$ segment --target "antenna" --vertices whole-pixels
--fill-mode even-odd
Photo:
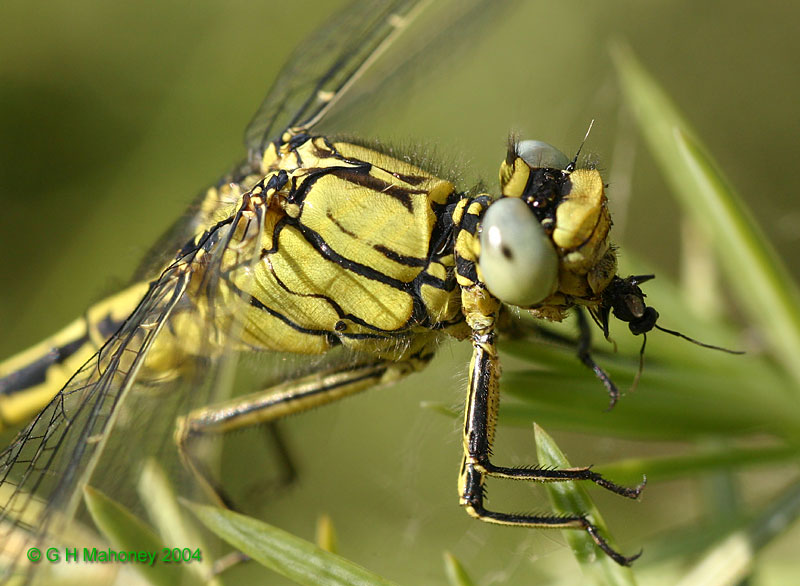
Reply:
[[[584,145],[587,140],[592,129],[595,121],[596,120],[592,119],[584,137],[573,159],[564,171],[571,172],[575,169],[577,164],[577,160]]]
[[[655,324],[654,327],[659,330],[674,336],[681,338],[701,347],[738,355],[745,354],[744,351],[733,350],[722,347],[701,342],[677,331],[667,329]]]
[[[630,390],[631,393],[636,389],[643,373],[647,338],[646,334],[655,329],[690,342],[701,347],[737,355],[745,354],[745,352],[705,343],[677,331],[662,327],[656,323],[659,318],[658,312],[645,303],[645,296],[639,286],[655,277],[651,275],[633,275],[626,278],[615,276],[603,292],[601,302],[598,307],[588,309],[590,315],[603,332],[606,340],[613,342],[609,336],[609,322],[611,315],[621,321],[626,322],[632,334],[644,336],[639,353],[639,365]],[[605,378],[597,372],[598,367],[588,356],[588,347],[579,349],[579,358],[588,366],[592,368],[609,391],[612,407],[619,394],[604,372]]]

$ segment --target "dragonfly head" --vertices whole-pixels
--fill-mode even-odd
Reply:
[[[592,306],[600,302],[602,293],[616,275],[616,258],[609,239],[611,223],[602,178],[596,169],[576,169],[577,154],[572,160],[554,147],[541,141],[518,141],[512,137],[500,169],[501,197],[491,203],[485,213],[481,224],[479,266],[483,280],[489,291],[502,301],[531,311],[535,317],[561,320],[568,309],[577,304]]]
[[[625,322],[634,335],[645,335],[654,329],[679,337],[701,346],[733,353],[737,352],[703,343],[657,324],[659,313],[647,304],[640,286],[655,275],[618,276],[615,252],[609,237],[611,222],[602,178],[596,169],[576,169],[578,154],[570,159],[554,147],[541,141],[518,141],[512,138],[500,170],[501,197],[490,204],[483,217],[480,235],[479,267],[484,284],[499,300],[528,310],[535,317],[561,322],[569,308],[585,305],[608,340],[610,316]]]

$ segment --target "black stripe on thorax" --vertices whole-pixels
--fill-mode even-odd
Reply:
[[[386,339],[393,331],[384,330],[376,327],[353,315],[344,313],[340,306],[327,297],[320,295],[310,295],[309,297],[322,299],[330,303],[341,319],[347,319],[353,322],[381,333],[372,334],[339,332],[335,333],[325,329],[315,330],[301,326],[278,311],[269,307],[254,295],[247,294],[229,280],[228,285],[233,293],[243,299],[249,299],[248,303],[257,309],[266,311],[270,315],[278,319],[291,328],[304,334],[326,337],[331,345],[339,345],[340,338],[361,339]],[[291,295],[297,295],[287,289],[273,273],[279,284]]]
[[[390,183],[374,176],[369,172],[373,166],[367,164],[363,167],[337,169],[336,175],[342,179],[355,184],[391,197],[403,205],[408,212],[412,214],[414,213],[412,195],[418,195],[427,193],[426,191],[417,189],[413,190]]]
[[[403,255],[387,247],[380,245],[373,245],[372,249],[393,261],[406,266],[417,267],[425,266],[428,260],[410,256]],[[326,214],[326,218],[334,224],[341,232],[354,239],[358,239],[358,235],[344,227],[329,210]]]
[[[417,290],[422,284],[427,285],[443,291],[452,291],[455,287],[455,279],[449,276],[446,280],[436,277],[428,272],[427,271],[423,271],[416,277],[414,281],[417,285]]]
[[[428,260],[423,258],[414,257],[401,254],[387,247],[380,245],[374,245],[372,248],[377,252],[383,255],[388,259],[405,266],[414,267],[423,267],[428,264]]]
[[[246,294],[238,288],[233,287],[236,293],[242,296],[248,296],[250,305],[257,309],[265,311],[270,315],[278,319],[286,325],[295,330],[301,333],[309,335],[325,337],[331,345],[335,345],[339,343],[338,338],[330,332],[326,330],[314,330],[305,328],[294,322],[284,315],[266,305],[254,296]]]
[[[385,330],[374,325],[350,313],[346,313],[338,303],[326,295],[320,294],[303,294],[292,291],[271,269],[270,273],[276,282],[288,295],[321,300],[327,304],[337,315],[340,320],[348,320],[358,325],[368,328],[377,332],[388,333],[392,333],[394,330]],[[362,337],[383,338],[384,336],[377,334],[350,334],[345,336],[356,338]]]
[[[298,228],[308,243],[322,256],[326,259],[352,272],[371,280],[385,284],[401,291],[410,292],[411,287],[410,284],[389,276],[373,268],[344,257],[330,247],[330,246],[318,233],[299,222],[291,222],[294,226]],[[281,222],[276,225],[276,231],[275,236],[278,236],[278,226]]]
[[[473,214],[465,212],[458,226],[459,230],[465,230],[471,234],[476,234],[480,223],[483,218]],[[466,206],[468,209],[469,205]]]
[[[478,278],[475,263],[458,256],[456,258],[456,273],[466,278],[474,283],[478,283]]]

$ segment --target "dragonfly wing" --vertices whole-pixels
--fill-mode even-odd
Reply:
[[[31,570],[18,562],[30,545],[56,543],[63,529],[70,523],[81,502],[83,487],[89,484],[108,491],[109,482],[97,479],[110,474],[94,475],[108,464],[117,470],[112,484],[135,486],[139,466],[145,458],[163,450],[171,438],[174,419],[180,410],[209,400],[210,382],[227,355],[238,324],[230,319],[247,299],[231,300],[228,294],[223,305],[219,296],[230,292],[232,278],[242,283],[259,256],[265,209],[263,198],[256,205],[247,193],[239,210],[187,244],[178,257],[151,286],[139,305],[112,338],[82,367],[31,424],[0,455],[0,564],[0,581]],[[192,364],[191,374],[176,371],[178,363],[169,353],[177,350],[188,333],[201,341],[194,343],[195,353],[184,362]],[[162,382],[153,373],[177,373],[172,384]],[[198,381],[204,383],[192,393],[186,392]]]
[[[369,60],[403,27],[404,19],[416,6],[426,4],[419,0],[377,0],[370,3],[354,2],[331,22],[326,23],[296,49],[282,70],[245,131],[245,144],[252,160],[258,160],[269,142],[277,138],[288,128],[311,126],[330,104],[342,94]]]

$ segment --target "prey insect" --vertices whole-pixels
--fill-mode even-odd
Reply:
[[[643,277],[618,277],[604,183],[597,169],[582,168],[548,144],[511,140],[500,169],[499,194],[472,194],[416,164],[356,141],[318,134],[314,129],[377,56],[411,23],[423,4],[415,2],[377,2],[367,11],[356,7],[334,28],[319,33],[283,72],[246,133],[249,158],[208,191],[167,243],[169,260],[146,281],[134,284],[46,343],[58,351],[15,358],[1,380],[5,389],[19,392],[47,381],[53,368],[99,345],[0,458],[0,537],[8,572],[27,571],[17,560],[24,547],[60,533],[80,509],[82,489],[88,485],[116,495],[120,485],[96,474],[114,454],[127,453],[115,480],[132,478],[144,456],[135,446],[149,432],[153,401],[158,400],[158,416],[172,420],[174,431],[147,448],[177,460],[216,497],[216,483],[194,448],[201,438],[273,421],[374,387],[391,384],[426,367],[443,337],[470,341],[473,351],[469,372],[458,489],[460,504],[477,519],[504,525],[584,530],[615,562],[628,566],[636,557],[616,552],[587,516],[516,515],[486,508],[485,493],[488,478],[555,482],[585,479],[622,496],[636,498],[643,487],[621,487],[587,468],[563,470],[503,467],[490,458],[499,401],[498,321],[505,304],[518,307],[541,319],[561,320],[569,310],[586,308],[606,333],[611,313],[630,324],[635,333],[647,333],[656,323],[639,285]],[[339,350],[346,350],[323,370],[292,379],[248,397],[217,403],[215,379],[230,353],[284,352],[312,356]],[[581,360],[595,371],[616,401],[617,389],[588,353],[588,326],[583,326]],[[323,72],[311,80],[296,74],[307,68]]]

